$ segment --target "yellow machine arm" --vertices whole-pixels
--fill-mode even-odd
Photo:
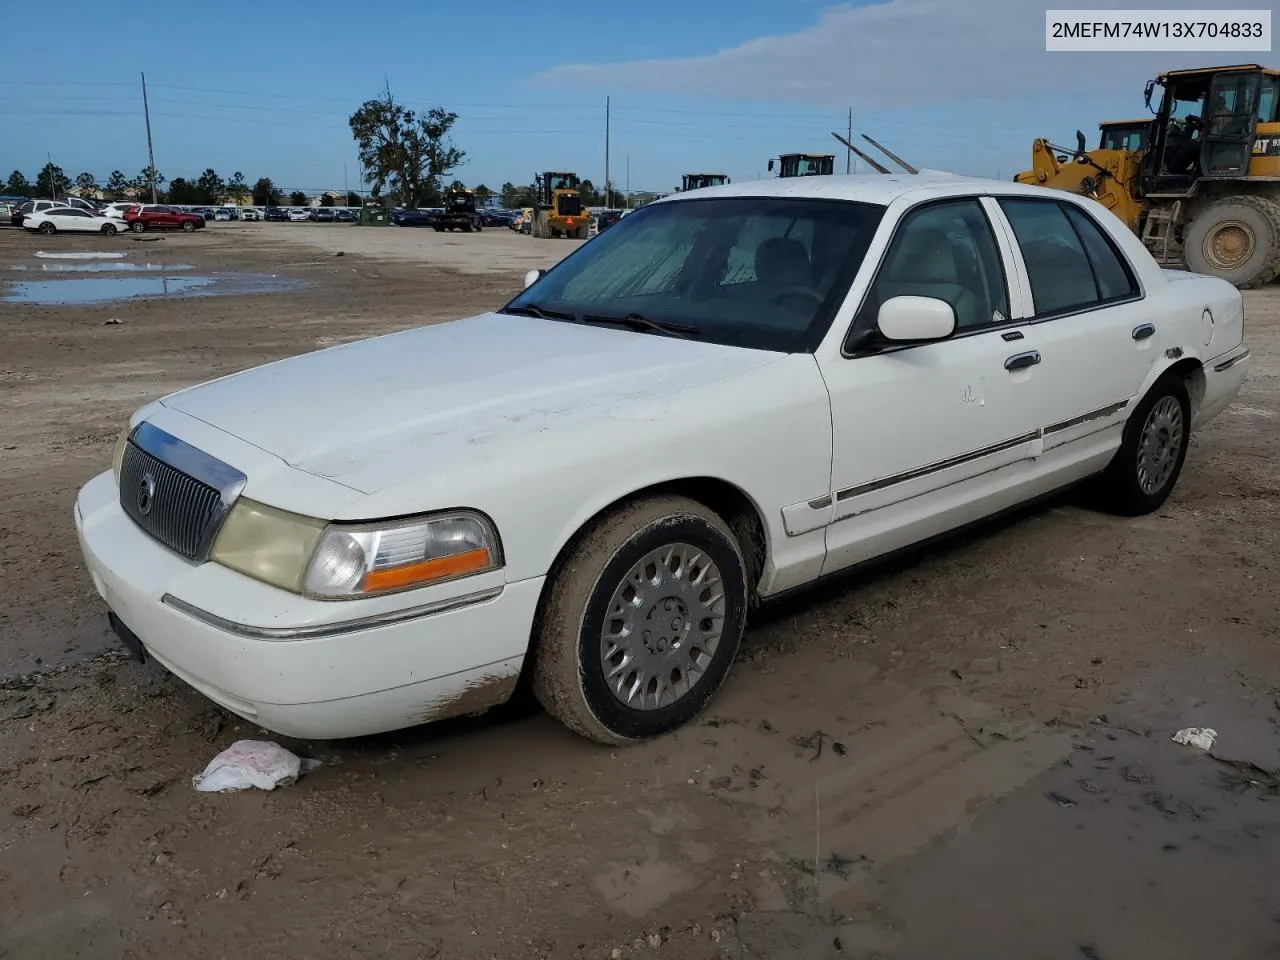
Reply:
[[[1055,146],[1045,139],[1036,139],[1032,148],[1032,168],[1016,175],[1016,182],[1058,189],[1091,197],[1110,210],[1136,232],[1142,207],[1141,199],[1135,195],[1140,183],[1139,170],[1141,151],[1100,150],[1081,152]],[[1065,161],[1058,159],[1061,153],[1073,158]]]

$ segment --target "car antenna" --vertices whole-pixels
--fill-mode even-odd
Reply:
[[[873,159],[867,154],[856,147],[848,140],[839,134],[833,131],[832,136],[854,153],[867,164],[881,174],[891,174],[890,170],[883,166]]]
[[[919,170],[902,159],[882,145],[868,135],[864,133],[860,135],[896,163],[905,169],[910,174],[918,174]]]

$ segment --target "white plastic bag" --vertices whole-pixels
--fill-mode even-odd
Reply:
[[[1205,750],[1211,749],[1217,736],[1216,731],[1210,728],[1197,728],[1193,727],[1178,731],[1172,738],[1174,742],[1181,744],[1195,746]]]
[[[274,743],[264,741],[242,740],[235,743],[214,758],[202,773],[193,778],[193,786],[200,792],[230,792],[253,788],[268,790],[294,783],[302,774],[319,765],[319,761],[304,761],[289,751]]]

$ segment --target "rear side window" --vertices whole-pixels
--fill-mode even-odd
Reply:
[[[1084,309],[1137,294],[1137,283],[1119,253],[1092,219],[1070,205],[1050,200],[1015,198],[1001,198],[999,202],[1015,233],[1029,275],[1036,315],[1040,317]]]

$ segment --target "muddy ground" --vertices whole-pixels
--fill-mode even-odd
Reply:
[[[70,511],[77,486],[109,464],[111,445],[128,411],[173,389],[274,358],[498,305],[518,288],[523,271],[558,258],[570,245],[494,231],[471,237],[329,225],[213,224],[204,233],[155,241],[41,238],[0,227],[0,281],[48,279],[33,250],[122,249],[132,261],[192,265],[188,275],[241,271],[305,284],[283,291],[72,307],[0,304],[0,954],[2,958],[245,956],[433,958],[993,958],[1258,958],[1279,955],[1280,759],[1280,576],[1280,288],[1247,294],[1247,331],[1256,366],[1239,404],[1197,436],[1177,491],[1160,514],[1131,522],[1097,515],[1067,497],[763,614],[753,624],[739,665],[707,717],[674,737],[616,752],[575,739],[525,702],[471,719],[351,743],[284,743],[323,765],[281,792],[207,796],[193,791],[190,778],[232,741],[261,734],[157,670],[120,657],[77,553]],[[1169,739],[1183,726],[1212,726],[1219,735],[1212,755]]]

